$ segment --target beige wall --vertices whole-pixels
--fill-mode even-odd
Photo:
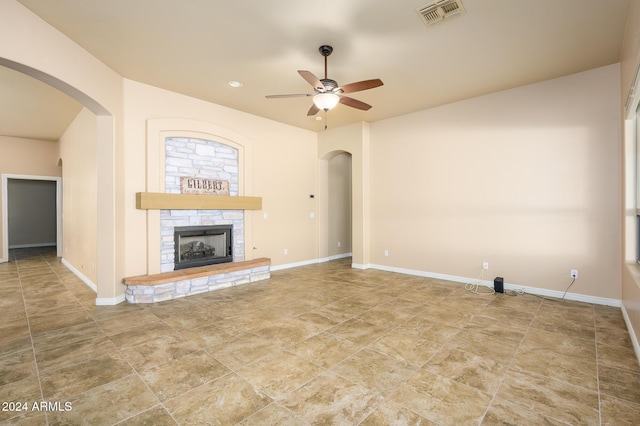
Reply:
[[[209,132],[213,137],[219,136],[245,145],[245,167],[243,173],[243,195],[263,197],[263,211],[245,211],[250,233],[245,250],[246,258],[270,257],[274,266],[308,261],[317,257],[317,220],[309,215],[316,212],[316,201],[309,198],[309,194],[315,194],[317,185],[316,134],[311,132],[136,82],[125,80],[124,93],[126,114],[125,123],[125,168],[124,172],[126,217],[125,224],[125,270],[127,276],[147,273],[147,236],[148,212],[135,209],[135,193],[147,190],[146,150],[147,126],[148,120],[169,119],[179,122],[185,131]],[[159,256],[159,250],[149,246],[149,256]],[[174,132],[181,129],[168,128]],[[188,120],[177,120],[186,116]]]
[[[579,269],[579,277],[570,292],[601,298],[620,299],[620,192],[620,127],[619,66],[613,65],[590,71],[419,112],[371,124],[371,262],[375,264],[462,277],[478,277],[484,260],[491,266],[483,278],[504,277],[506,283],[564,292],[570,282],[570,269]]]
[[[64,133],[59,142],[60,146],[60,156],[62,160],[63,230],[63,259],[71,265],[95,285],[97,281],[97,171],[96,144],[97,122],[94,114],[84,108]]]
[[[58,144],[53,142],[0,136],[0,170],[0,174],[9,174],[60,177],[62,172],[58,166]],[[0,226],[0,253],[2,253],[2,230]],[[2,196],[1,192],[3,188],[0,188],[0,197]],[[0,209],[0,220],[2,213]]]

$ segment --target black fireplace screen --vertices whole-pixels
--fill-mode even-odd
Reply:
[[[211,226],[201,226],[177,227],[174,229],[175,251],[175,270],[192,267],[202,266],[233,261],[232,256],[232,225],[213,225]]]

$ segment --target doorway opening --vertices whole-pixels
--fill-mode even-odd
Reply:
[[[55,245],[57,257],[62,257],[62,177],[2,174],[2,254],[0,262],[7,262],[9,258],[9,248],[18,248]],[[55,223],[38,223],[44,220]],[[54,206],[50,205],[53,200]]]

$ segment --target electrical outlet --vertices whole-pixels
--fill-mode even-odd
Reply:
[[[484,270],[488,270],[489,268],[489,263],[485,261],[484,263],[483,261],[483,268]]]
[[[384,250],[384,256],[389,256],[389,251],[388,250]]]
[[[341,242],[337,242],[337,246],[340,247],[341,247]]]
[[[288,255],[288,249],[285,248],[284,251],[284,255]]]
[[[578,270],[576,269],[572,269],[570,273],[571,278],[575,278],[574,279],[578,278]]]

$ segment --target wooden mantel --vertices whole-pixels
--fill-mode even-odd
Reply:
[[[136,208],[143,210],[249,210],[262,210],[262,197],[237,196],[205,195],[197,194],[178,194],[168,193],[140,192],[136,194]]]

